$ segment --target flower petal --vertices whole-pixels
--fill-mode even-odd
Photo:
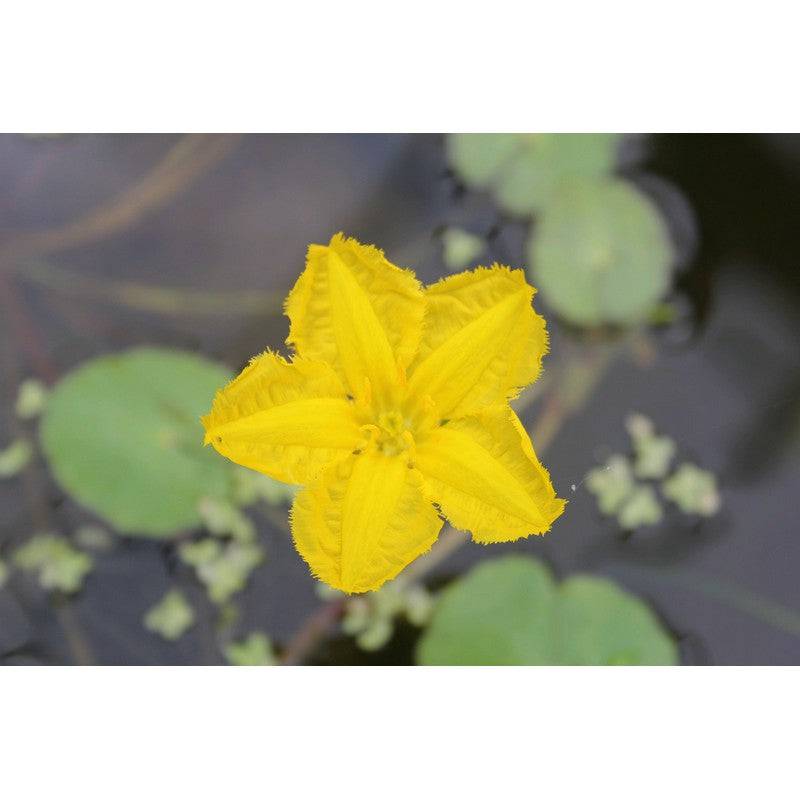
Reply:
[[[365,592],[377,589],[386,581],[393,578],[411,561],[429,549],[437,538],[442,522],[432,505],[422,494],[422,479],[418,471],[408,466],[407,459],[370,451],[347,457],[326,469],[316,482],[297,495],[292,509],[291,522],[295,545],[315,576],[334,588],[347,592]]]
[[[417,446],[415,465],[423,473],[428,493],[455,527],[472,532],[474,540],[481,543],[511,541],[528,535],[545,533],[564,509],[565,501],[557,498],[547,472],[536,457],[529,438],[515,414],[507,407],[494,407],[474,416],[451,421],[433,431]]]
[[[353,450],[362,436],[340,380],[327,364],[297,359],[291,364],[276,354],[267,352],[253,360],[247,368],[216,396],[210,413],[201,419],[206,430],[205,443],[211,443],[219,453],[236,463],[289,483],[308,483],[329,463]]]
[[[421,398],[432,397],[441,418],[461,417],[515,396],[520,388],[533,381],[539,374],[542,356],[547,352],[547,337],[544,319],[531,308],[531,300],[536,290],[526,282],[523,271],[496,266],[459,273],[426,288],[427,307],[424,333],[419,352],[410,372],[409,393]]]
[[[286,312],[292,322],[288,341],[301,355],[333,364],[355,397],[365,392],[365,379],[369,380],[372,392],[380,396],[390,391],[417,351],[425,305],[422,289],[412,272],[398,268],[386,260],[382,251],[336,234],[328,246],[312,245],[309,249],[306,267],[286,300]]]

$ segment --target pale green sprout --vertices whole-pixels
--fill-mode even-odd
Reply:
[[[195,616],[192,608],[182,593],[178,590],[169,590],[158,603],[149,609],[144,618],[144,625],[146,629],[161,636],[167,640],[174,641],[180,638],[194,623]]]
[[[233,468],[233,500],[237,505],[248,506],[262,500],[272,506],[289,505],[297,492],[298,487],[275,480],[264,474],[237,466]]]
[[[219,536],[230,536],[238,541],[249,542],[255,538],[255,528],[253,522],[234,505],[228,501],[210,497],[206,497],[200,500],[198,508],[203,523],[210,533]]]
[[[663,517],[663,512],[653,488],[648,485],[638,485],[624,502],[617,514],[617,519],[623,530],[631,530],[642,526],[659,524]]]
[[[218,558],[222,550],[222,545],[217,539],[207,538],[196,542],[188,542],[181,544],[178,551],[181,559],[186,564],[196,568],[214,561]]]
[[[675,503],[686,513],[694,513],[703,516],[714,516],[722,505],[715,477],[712,473],[689,463],[683,463],[670,478],[663,482],[662,489],[664,495]]]
[[[38,534],[30,539],[26,544],[16,550],[13,557],[16,565],[23,570],[38,573],[38,582],[43,589],[61,591],[67,593],[77,592],[82,586],[85,578],[93,566],[93,560],[91,556],[76,549],[65,538],[52,534]]]
[[[474,264],[484,251],[487,245],[483,238],[457,227],[448,227],[442,232],[441,237],[443,249],[443,259],[446,267],[452,271],[458,271]]]
[[[27,439],[19,438],[13,441],[4,449],[0,451],[0,478],[11,478],[23,471],[30,462],[33,455],[33,448],[31,444]]]
[[[628,530],[647,525],[657,525],[663,518],[663,511],[654,486],[635,479],[662,480],[661,487],[664,496],[680,507],[685,512],[711,517],[720,509],[721,501],[714,475],[691,464],[682,464],[671,477],[666,478],[677,449],[674,441],[669,437],[657,435],[652,420],[640,414],[632,414],[626,420],[626,427],[631,439],[633,451],[633,462],[621,454],[612,455],[604,466],[591,469],[586,476],[587,487],[597,497],[598,507],[602,514],[615,515],[622,529]]]
[[[252,572],[264,559],[264,550],[256,541],[255,525],[237,506],[228,501],[205,496],[199,504],[199,513],[206,528],[215,538],[207,538],[181,544],[178,550],[179,556],[183,562],[194,568],[197,577],[204,586],[210,599],[217,604],[224,604],[235,594],[244,589]]]
[[[252,572],[264,559],[263,549],[256,543],[233,540],[223,544],[213,539],[206,539],[198,542],[185,543],[179,547],[179,556],[184,563],[194,567],[197,577],[205,587],[209,597],[214,603],[223,604],[238,592],[244,589]]]
[[[38,417],[44,410],[47,401],[48,391],[44,384],[37,380],[33,379],[27,379],[20,384],[15,406],[15,413],[21,419],[29,420]]]
[[[81,526],[75,530],[73,536],[76,542],[83,547],[93,550],[102,551],[110,550],[113,545],[113,538],[109,532],[100,526],[88,524]]]
[[[393,581],[386,584],[376,592],[347,599],[342,624],[342,632],[355,637],[357,646],[366,651],[376,651],[382,648],[391,638],[394,632],[395,619],[402,614],[412,624],[418,627],[426,625],[433,611],[434,599],[424,587],[418,585],[407,586],[401,581]]]
[[[0,559],[0,588],[2,588],[5,584],[8,579],[10,572],[9,568],[5,561]]]
[[[589,471],[586,478],[587,489],[596,496],[600,511],[605,515],[615,515],[633,490],[635,485],[631,468],[627,459],[620,455],[612,455],[603,467],[597,467]]]
[[[232,642],[224,648],[224,655],[230,664],[238,666],[270,666],[278,663],[271,641],[264,633],[259,631],[251,633],[243,640]]]
[[[640,414],[635,414],[628,417],[626,421],[626,426],[632,440],[635,455],[634,472],[637,478],[658,479],[664,478],[668,472],[672,460],[676,451],[676,444],[670,437],[656,435],[652,421]]]

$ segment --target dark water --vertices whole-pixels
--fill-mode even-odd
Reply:
[[[480,559],[514,550],[543,556],[562,574],[580,570],[608,575],[649,600],[679,637],[684,663],[800,664],[800,542],[796,512],[800,472],[800,334],[798,199],[800,195],[800,136],[657,136],[644,141],[645,171],[656,177],[640,179],[669,213],[685,258],[677,286],[686,317],[671,330],[653,335],[658,357],[646,368],[621,358],[604,377],[587,409],[567,423],[545,457],[556,486],[572,503],[551,536],[488,549],[465,546],[432,577],[437,582]],[[244,137],[227,157],[163,206],[109,236],[49,255],[47,261],[101,282],[110,279],[207,290],[288,289],[302,267],[305,247],[340,230],[382,246],[391,260],[415,268],[424,281],[443,275],[436,230],[454,222],[485,232],[499,225],[492,256],[522,265],[523,226],[499,219],[486,197],[461,192],[445,168],[441,136],[291,136]],[[212,318],[137,311],[62,289],[47,288],[16,280],[20,302],[37,330],[48,361],[60,375],[89,356],[140,344],[162,344],[197,350],[239,368],[252,353],[283,343],[287,323],[279,313],[231,314]],[[2,135],[0,144],[0,235],[4,241],[21,232],[60,225],[101,204],[140,178],[177,138],[168,136],[86,136],[36,140]],[[720,476],[724,508],[716,518],[699,524],[673,512],[661,526],[623,541],[599,515],[585,487],[570,491],[592,465],[627,446],[623,420],[631,410],[645,413],[678,443],[681,454]],[[168,587],[174,562],[167,547],[126,539],[101,559],[74,607],[101,664],[217,663],[207,619],[176,644],[165,643],[143,630],[140,618]],[[284,641],[319,603],[312,582],[282,531],[264,519],[269,558],[240,597],[242,631],[259,628]],[[0,649],[7,661],[62,663],[69,658],[53,613],[34,586],[17,579],[0,592]],[[0,481],[0,535],[4,550],[32,530],[19,485]],[[389,649],[372,658],[358,653],[345,641],[330,643],[317,654],[318,662],[409,661],[414,630],[402,627]],[[70,526],[89,517],[48,484],[46,491],[55,523]],[[570,336],[544,308],[552,330],[552,363],[571,345]],[[33,374],[35,356],[29,348],[19,351],[24,375]],[[3,376],[4,412],[15,387]],[[692,210],[661,182],[666,179],[681,190]],[[8,413],[3,414],[0,431],[6,442]],[[533,405],[524,418],[531,423],[539,409]]]

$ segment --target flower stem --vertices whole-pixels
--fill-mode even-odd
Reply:
[[[289,642],[282,656],[280,664],[284,666],[300,665],[316,648],[319,643],[338,622],[345,609],[346,598],[336,598],[319,607],[305,622]]]

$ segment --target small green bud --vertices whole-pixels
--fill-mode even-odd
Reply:
[[[45,407],[48,395],[48,391],[44,384],[37,380],[33,379],[27,379],[20,384],[15,406],[15,411],[18,417],[22,419],[32,419],[40,415],[43,411]]]

